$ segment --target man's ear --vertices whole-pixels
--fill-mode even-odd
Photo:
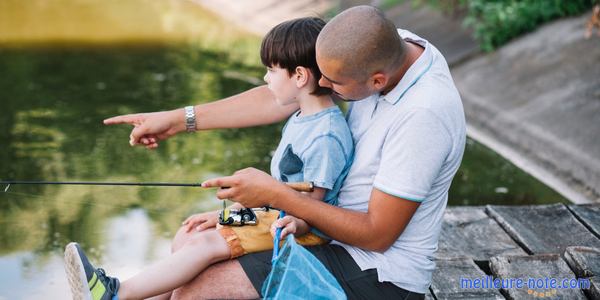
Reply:
[[[310,71],[306,68],[301,66],[296,67],[295,72],[292,76],[295,79],[297,88],[301,88],[308,84],[311,75]]]
[[[389,79],[388,76],[380,72],[377,72],[371,76],[371,82],[375,90],[379,90],[380,91],[384,89],[387,84]]]

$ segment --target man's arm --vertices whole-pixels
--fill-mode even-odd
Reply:
[[[220,189],[217,193],[217,197],[221,199],[229,199],[238,202],[247,207],[258,207],[267,205],[284,210],[290,214],[303,219],[333,239],[341,242],[368,250],[383,252],[389,248],[404,230],[418,207],[420,203],[389,195],[373,187],[369,202],[368,211],[364,213],[330,205],[295,191],[284,184],[277,181],[264,172],[252,168],[248,168],[237,172],[231,176],[208,180],[203,183],[203,187],[214,187],[221,186],[230,188]]]
[[[420,203],[396,197],[373,188],[370,198],[367,212],[365,213],[346,209],[330,205],[320,201],[316,201],[294,191],[286,191],[286,195],[274,199],[273,206],[278,207],[293,215],[301,218],[335,240],[367,250],[382,252],[386,251],[397,239],[405,229]]]
[[[250,127],[254,126],[272,124],[283,120],[299,109],[298,104],[292,104],[284,106],[277,103],[275,97],[265,84],[264,85],[221,100],[195,106],[197,125],[197,130]]]
[[[281,121],[298,109],[298,104],[282,106],[277,103],[274,96],[266,86],[260,86],[239,94],[217,101],[195,106],[196,120],[196,128],[200,130],[222,128],[236,128],[270,124]],[[149,113],[143,113],[117,116],[104,120],[104,124],[108,125],[121,124],[129,124],[134,126],[130,136],[130,145],[142,144],[148,148],[157,148],[159,140],[164,140],[178,133],[186,130],[184,109],[180,108],[175,110]]]

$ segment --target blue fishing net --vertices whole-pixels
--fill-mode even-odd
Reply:
[[[335,278],[319,260],[295,241],[292,234],[286,236],[286,241],[280,250],[279,255],[274,259],[272,270],[262,286],[262,294],[265,299],[347,299],[343,290]]]

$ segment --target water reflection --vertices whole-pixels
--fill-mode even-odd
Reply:
[[[513,205],[563,203],[570,203],[565,198],[536,179],[518,168],[514,165],[486,147],[468,138],[464,157],[450,189],[448,205],[484,205],[488,204],[507,205]]]
[[[154,261],[168,255],[170,239],[158,236],[152,230],[153,226],[152,221],[143,209],[136,209],[114,216],[94,234],[105,237],[101,245],[95,246],[84,244],[90,256],[120,278],[128,278],[147,265],[149,261]],[[0,257],[0,299],[68,299],[68,285],[63,269],[62,250],[55,251],[39,253],[37,252],[21,251]],[[53,233],[60,241],[60,231]]]
[[[227,130],[179,136],[162,145],[157,151],[129,147],[126,139],[130,128],[123,126],[107,128],[100,123],[103,118],[118,114],[176,108],[191,102],[208,101],[244,90],[253,86],[245,81],[224,77],[223,70],[233,69],[255,77],[261,76],[262,68],[233,60],[227,54],[190,46],[170,47],[165,46],[160,48],[62,49],[0,49],[0,64],[10,74],[0,79],[3,112],[0,118],[2,126],[2,162],[0,172],[3,179],[17,179],[129,181],[197,182],[211,174],[226,174],[243,167],[252,166],[267,169],[270,153],[277,141],[274,137],[279,135],[279,125],[241,130]],[[10,192],[43,195],[44,199],[10,194],[2,195],[2,213],[10,212],[10,216],[53,211],[52,215],[32,216],[44,218],[51,224],[65,225],[74,222],[79,229],[91,213],[95,217],[111,215],[128,207],[142,206],[151,210],[169,209],[171,217],[179,211],[178,219],[191,210],[189,206],[200,198],[214,194],[199,190],[179,189],[25,186],[12,186]],[[11,249],[6,242],[3,251]],[[22,233],[30,233],[28,228],[23,228]],[[155,218],[169,218],[157,214]]]
[[[257,63],[258,39],[254,38],[243,47],[236,41],[225,40],[213,48],[202,43],[98,46],[86,45],[0,46],[0,67],[3,71],[0,80],[0,179],[67,180],[197,182],[212,176],[230,173],[242,167],[251,166],[267,169],[270,155],[279,135],[280,125],[242,130],[228,130],[177,136],[154,151],[129,147],[126,141],[130,128],[122,126],[108,128],[101,124],[102,119],[112,115],[177,108],[191,103],[206,102],[236,93],[254,86],[247,78],[261,79],[263,70]],[[79,241],[93,258],[115,274],[126,277],[168,251],[168,242],[184,217],[192,213],[217,208],[221,202],[214,200],[214,191],[195,188],[111,187],[64,186],[12,186],[8,193],[0,193],[0,264],[2,268],[0,284],[0,298],[12,299],[67,298],[68,290],[62,264],[62,250],[68,241]],[[232,70],[245,76],[230,76],[225,70]],[[251,48],[254,58],[248,58],[246,51]],[[233,48],[226,52],[219,48],[228,46]]]

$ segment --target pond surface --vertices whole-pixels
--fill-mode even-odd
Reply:
[[[62,10],[41,1],[32,1],[25,5],[20,1],[3,1],[0,7],[0,95],[0,180],[96,181],[145,182],[197,182],[249,166],[267,170],[272,152],[277,144],[282,124],[257,128],[182,134],[164,143],[154,152],[128,146],[129,126],[105,127],[101,122],[104,118],[118,114],[179,108],[189,104],[207,102],[234,94],[260,84],[264,70],[257,57],[260,38],[244,33],[185,1],[128,1],[127,7],[121,7],[120,1],[64,1]],[[66,299],[69,295],[62,264],[62,251],[69,241],[80,241],[93,260],[113,274],[125,279],[151,262],[169,253],[169,242],[182,220],[190,214],[217,208],[221,205],[214,197],[214,191],[195,188],[162,187],[20,186],[12,185],[6,193],[0,193],[0,299]],[[450,192],[449,205],[524,204],[567,202],[562,197],[482,145],[469,139],[465,156]],[[29,31],[24,29],[23,20],[34,20]]]

